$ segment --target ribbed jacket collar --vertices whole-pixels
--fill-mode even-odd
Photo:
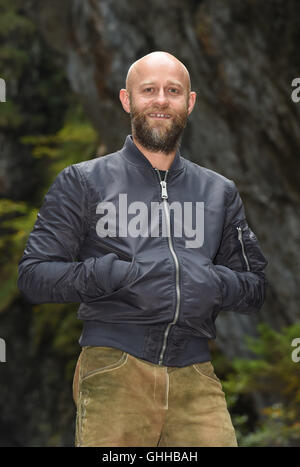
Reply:
[[[138,148],[134,143],[131,135],[127,135],[122,151],[123,156],[130,162],[139,167],[144,168],[149,168],[153,169],[153,167],[149,160],[146,157]],[[180,155],[180,150],[178,147],[175,157],[171,166],[169,170],[169,175],[177,173],[183,170],[184,164],[182,159]]]

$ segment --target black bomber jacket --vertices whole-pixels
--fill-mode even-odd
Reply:
[[[138,149],[129,134],[121,151],[68,166],[59,173],[47,193],[19,264],[18,287],[30,303],[79,303],[78,318],[83,320],[83,331],[79,342],[83,346],[106,346],[115,347],[147,361],[161,365],[181,367],[210,359],[208,340],[216,337],[215,321],[219,313],[227,311],[250,314],[259,311],[265,299],[266,281],[264,270],[267,264],[256,237],[247,222],[242,201],[234,182],[220,174],[191,162],[181,156],[179,149],[163,181],[160,173]]]

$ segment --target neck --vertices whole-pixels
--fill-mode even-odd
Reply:
[[[169,170],[172,164],[176,154],[176,149],[175,149],[171,152],[167,154],[162,152],[152,152],[147,149],[138,142],[134,136],[132,136],[133,141],[134,143],[147,159],[148,159],[152,166],[160,170]]]

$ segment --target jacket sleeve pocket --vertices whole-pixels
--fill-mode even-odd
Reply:
[[[251,313],[259,310],[264,303],[267,283],[264,270],[268,263],[261,250],[256,236],[249,226],[245,216],[243,203],[233,181],[231,184],[231,188],[227,206],[226,217],[222,238],[219,248],[214,260],[216,270],[223,282],[223,301],[222,310],[232,311],[236,311],[240,313]]]

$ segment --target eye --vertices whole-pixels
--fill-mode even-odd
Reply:
[[[171,93],[176,94],[180,91],[176,88],[171,88],[169,89]]]
[[[144,89],[145,94],[146,93],[149,93],[153,91],[154,88],[152,87],[148,87]]]

